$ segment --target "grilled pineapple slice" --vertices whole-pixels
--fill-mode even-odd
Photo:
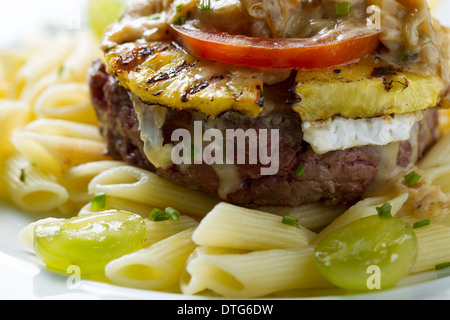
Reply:
[[[299,71],[296,77],[294,89],[295,93],[299,99],[293,106],[294,110],[299,114],[303,121],[310,121],[323,120],[338,115],[349,118],[369,118],[396,113],[407,113],[434,107],[438,104],[444,89],[444,84],[438,76],[432,75],[421,75],[406,71],[388,64],[377,58],[370,56],[359,62],[336,68],[317,70],[309,70]]]
[[[233,110],[243,113],[249,116],[257,116],[262,112],[264,103],[263,92],[263,73],[259,70],[234,66],[197,58],[188,54],[181,48],[170,42],[155,42],[148,43],[138,42],[121,44],[106,52],[105,57],[109,72],[115,74],[121,85],[131,91],[145,103],[161,105],[180,110],[196,110],[213,117],[220,115],[226,111]]]

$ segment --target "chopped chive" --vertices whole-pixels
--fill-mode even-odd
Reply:
[[[106,193],[99,193],[94,196],[91,202],[91,210],[94,211],[98,211],[104,209],[106,206],[106,197],[107,199]]]
[[[421,179],[421,175],[417,174],[416,172],[412,171],[412,172],[405,176],[405,182],[406,182],[408,186],[413,186]]]
[[[149,216],[149,220],[154,221],[161,221],[168,220],[168,218],[167,213],[163,210],[156,208],[152,210]]]
[[[207,11],[212,10],[211,4],[211,0],[200,0],[199,4],[199,8],[204,11]]]
[[[169,207],[165,209],[165,211],[169,216],[171,220],[178,220],[180,217],[180,212],[177,210],[170,207]]]
[[[435,266],[435,270],[439,270],[444,269],[450,267],[450,262],[444,262],[446,263],[442,263]]]
[[[306,168],[304,164],[302,164],[296,169],[295,173],[295,177],[300,177],[304,172]]]
[[[184,4],[182,3],[180,4],[179,4],[175,7],[176,11],[177,12],[181,12],[183,10]]]
[[[419,55],[416,53],[414,54],[405,54],[403,57],[404,62],[412,62],[418,59]]]
[[[349,15],[351,11],[351,3],[349,2],[338,2],[337,4],[336,2],[335,12],[336,16],[340,17],[343,16]]]
[[[390,205],[389,201],[387,201],[380,207],[376,207],[377,212],[380,219],[392,218],[391,210],[392,208],[391,203]]]
[[[430,219],[426,219],[426,220],[416,222],[415,224],[414,222],[413,228],[418,228],[426,226],[430,224]]]
[[[22,183],[25,183],[26,181],[26,177],[25,170],[24,168],[22,169],[21,170],[19,178]]]
[[[149,220],[157,222],[159,221],[172,220],[178,220],[180,216],[180,212],[170,207],[169,207],[164,210],[157,208],[153,209],[149,216]]]
[[[161,18],[161,14],[157,13],[150,15],[148,17],[149,20],[159,20]]]
[[[299,224],[298,223],[298,218],[292,216],[286,215],[285,214],[282,218],[282,223],[287,225],[295,227],[300,228]]]
[[[174,17],[173,24],[177,25],[181,25],[185,24],[186,20],[186,17],[184,16],[179,16],[175,18]]]
[[[58,71],[58,75],[61,76],[63,74],[64,70],[64,65],[63,64],[61,65],[60,66]]]

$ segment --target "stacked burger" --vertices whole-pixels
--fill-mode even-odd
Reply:
[[[351,205],[399,174],[406,172],[420,160],[438,138],[438,109],[447,107],[450,100],[449,36],[447,30],[432,19],[426,0],[356,0],[346,1],[324,0],[133,0],[121,19],[108,27],[102,41],[103,58],[94,61],[90,74],[91,95],[110,154],[117,159],[153,172],[173,182],[208,193],[223,201],[244,206],[299,206],[306,203],[319,202],[332,206]],[[208,130],[215,134],[200,145],[183,141],[185,148],[179,148],[180,139],[173,139],[181,128],[195,137],[200,123],[202,138]],[[224,160],[212,162],[201,157],[213,141],[215,147],[211,155]],[[227,142],[238,137],[235,133],[244,133],[244,143],[237,141],[233,150],[226,150]],[[186,161],[181,163],[174,160],[174,156],[182,153]],[[262,160],[262,153],[271,156],[272,163]]]

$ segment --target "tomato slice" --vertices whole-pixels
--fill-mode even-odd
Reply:
[[[175,40],[186,49],[189,53],[199,57],[231,64],[263,68],[280,69],[302,69],[325,68],[345,64],[359,59],[375,51],[379,45],[379,32],[367,29],[362,29],[357,32],[353,31],[349,35],[344,32],[334,31],[324,36],[313,38],[259,38],[240,35],[232,35],[220,32],[209,32],[177,25],[171,25]]]

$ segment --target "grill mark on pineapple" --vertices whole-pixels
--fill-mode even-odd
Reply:
[[[213,75],[209,80],[197,83],[193,85],[187,90],[182,94],[181,99],[182,102],[187,102],[188,100],[188,95],[193,95],[198,93],[210,86],[211,82],[217,82],[223,80],[225,77],[222,75]],[[210,101],[214,101],[214,97],[210,97]]]
[[[397,75],[397,69],[390,65],[386,66],[373,68],[371,75],[373,77],[381,78],[387,76]]]
[[[121,73],[124,71],[128,72],[134,70],[142,64],[149,56],[157,54],[166,51],[170,49],[170,45],[166,44],[158,44],[151,47],[144,47],[136,48],[128,52],[126,52],[118,56],[114,65],[114,68],[117,68],[116,72]]]
[[[409,82],[408,79],[405,78],[405,83],[402,82],[398,80],[394,80],[388,81],[384,76],[383,79],[383,83],[385,87],[385,90],[389,92],[393,87],[395,82],[403,86],[403,89],[401,90],[405,90],[409,86]]]
[[[198,60],[197,60],[192,63],[186,63],[188,62],[184,60],[182,64],[175,67],[166,72],[160,73],[153,77],[147,80],[146,82],[148,85],[157,82],[168,80],[173,78],[179,75],[182,71],[187,70],[192,68],[197,64]]]
[[[181,99],[182,102],[187,102],[188,100],[187,96],[189,95],[193,95],[200,92],[205,89],[209,86],[209,83],[205,82],[201,82],[192,86],[182,94]]]
[[[265,106],[264,105],[264,97],[262,89],[260,85],[258,85],[257,84],[256,89],[259,90],[260,94],[258,99],[257,99],[255,103],[261,107]]]

